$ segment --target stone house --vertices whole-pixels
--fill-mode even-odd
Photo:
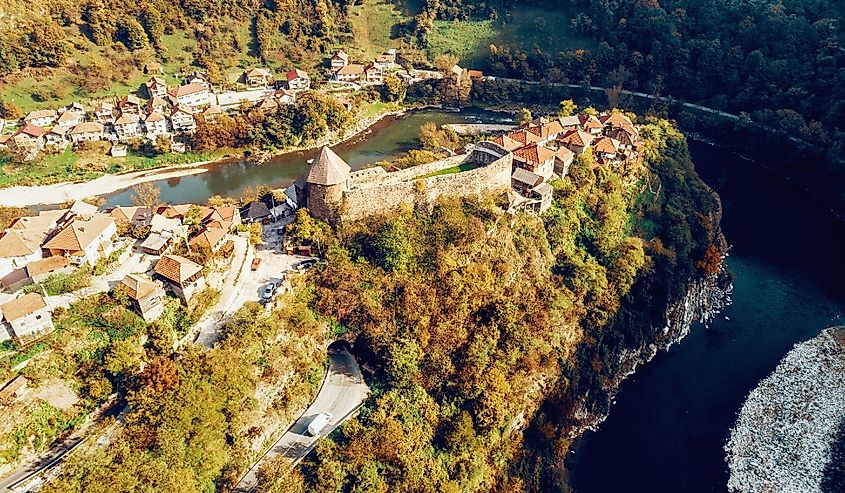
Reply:
[[[534,133],[530,132],[526,128],[521,128],[506,134],[509,138],[518,142],[522,145],[534,144],[541,143],[543,139]]]
[[[529,124],[526,130],[530,133],[538,137],[537,143],[541,144],[545,144],[556,139],[560,135],[564,133],[564,129],[560,122],[556,120],[548,121],[537,124]]]
[[[271,84],[273,80],[273,74],[269,69],[263,68],[251,68],[244,71],[241,77],[242,81],[247,85],[251,87],[265,87]]]
[[[525,145],[507,135],[500,135],[492,139],[492,141],[508,151],[513,151]]]
[[[37,293],[30,293],[0,305],[0,310],[9,336],[23,343],[27,343],[53,331],[54,327],[47,304],[42,296]]]
[[[355,82],[360,80],[364,75],[364,66],[359,64],[350,64],[340,68],[334,75],[335,80],[343,82]]]
[[[144,131],[144,127],[138,114],[132,113],[127,113],[121,115],[114,123],[114,128],[117,135],[118,139],[122,141],[141,137]]]
[[[512,174],[511,183],[512,188],[521,194],[526,196],[537,186],[544,182],[544,178],[541,176],[523,168],[516,168]]]
[[[212,98],[208,87],[196,82],[172,88],[167,92],[173,105],[189,106],[193,107],[206,105],[213,103]]]
[[[147,322],[151,322],[159,318],[162,314],[165,308],[164,299],[165,294],[163,288],[160,283],[153,281],[148,275],[133,273],[126,276],[121,282],[132,304],[135,311]]]
[[[73,143],[102,140],[104,136],[104,125],[98,122],[83,122],[71,129],[68,135]]]
[[[44,109],[42,110],[36,110],[29,113],[23,119],[24,123],[43,127],[49,126],[55,123],[57,116],[57,111],[50,109]]]
[[[563,177],[567,175],[569,168],[574,160],[575,153],[564,146],[557,149],[555,154],[554,171],[558,176]]]
[[[154,270],[157,276],[164,280],[172,291],[187,305],[194,294],[198,291],[204,289],[206,285],[201,266],[183,257],[175,255],[163,255],[160,260],[156,263]]]
[[[52,255],[59,255],[67,257],[70,262],[76,265],[87,264],[93,266],[99,259],[109,256],[114,248],[112,240],[117,234],[116,224],[113,217],[103,214],[96,214],[89,220],[74,220],[62,229],[46,242],[42,247]]]
[[[310,88],[311,82],[310,78],[306,72],[299,69],[294,69],[287,72],[286,77],[289,90],[306,90]]]
[[[336,71],[341,68],[349,64],[349,55],[340,49],[331,59],[330,63],[332,71]]]
[[[145,91],[149,98],[159,97],[162,98],[167,96],[167,86],[165,81],[162,77],[152,76],[144,85]]]
[[[154,112],[158,112],[162,114],[166,114],[169,112],[170,106],[167,100],[160,96],[154,96],[148,100],[145,106],[146,112],[148,115]]]
[[[248,203],[241,214],[243,220],[248,223],[255,222],[259,222],[270,217],[270,212],[268,207],[261,201],[255,201]]]

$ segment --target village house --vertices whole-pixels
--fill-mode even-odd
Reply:
[[[225,242],[225,238],[227,230],[220,228],[211,228],[205,227],[193,237],[188,242],[190,248],[207,248],[210,252],[215,252],[219,250]]]
[[[542,177],[545,181],[550,178],[554,171],[554,167],[555,151],[539,144],[534,143],[522,147],[513,151],[513,160],[514,166],[523,168]]]
[[[492,142],[496,143],[507,151],[513,151],[523,146],[524,144],[508,136],[503,134],[496,137],[492,139]]]
[[[559,145],[568,149],[576,154],[583,154],[590,146],[595,138],[592,134],[583,131],[578,129],[572,129],[556,139]]]
[[[16,270],[23,268],[29,264],[42,258],[41,244],[47,236],[47,231],[43,230],[22,230],[8,229],[0,239],[0,279]]]
[[[198,84],[204,87],[211,92],[212,86],[208,74],[201,72],[197,71],[193,71],[184,78],[182,82],[183,86],[194,84]]]
[[[43,109],[30,112],[23,119],[24,123],[43,127],[49,126],[55,123],[57,116],[57,111],[50,109]]]
[[[194,132],[196,128],[196,122],[192,114],[187,107],[175,106],[172,111],[170,117],[171,124],[174,132],[181,133],[187,133],[189,134]]]
[[[295,100],[295,93],[289,90],[285,89],[278,89],[274,94],[274,96],[280,105],[294,104]]]
[[[366,66],[364,70],[366,81],[372,84],[383,84],[384,72],[383,67],[380,65],[375,63],[371,63]]]
[[[255,109],[262,111],[265,115],[270,114],[277,112],[279,108],[279,104],[271,97],[268,97],[263,99],[256,105]]]
[[[214,123],[220,116],[224,114],[222,109],[219,105],[213,104],[206,108],[200,113],[203,118],[203,120],[210,123]]]
[[[74,143],[102,140],[104,136],[104,128],[103,124],[96,122],[84,122],[79,124],[70,130],[69,133],[70,140]]]
[[[529,133],[533,134],[539,138],[536,142],[540,144],[545,144],[554,140],[561,134],[564,133],[564,129],[558,120],[552,120],[550,121],[541,121],[537,123],[531,123],[525,128]]]
[[[151,75],[159,75],[163,74],[163,67],[161,63],[157,62],[150,62],[144,65],[143,70],[144,74]]]
[[[331,59],[330,62],[331,70],[335,71],[349,64],[349,55],[340,49]]]
[[[364,66],[359,64],[350,64],[340,68],[334,75],[335,80],[342,82],[353,82],[358,81],[364,76]]]
[[[148,207],[138,206],[117,206],[105,211],[107,213],[114,219],[117,225],[122,225],[143,226],[148,224],[152,216],[152,212]]]
[[[59,256],[52,256],[32,262],[26,265],[26,273],[28,278],[34,283],[38,283],[43,281],[48,277],[58,273],[69,273],[75,269],[65,257]]]
[[[20,152],[28,152],[33,153],[43,149],[45,145],[45,136],[47,132],[44,128],[33,124],[27,123],[14,134],[11,139],[14,149]]]
[[[146,118],[144,122],[147,140],[155,140],[157,136],[169,136],[169,123],[166,117],[162,114],[156,111],[157,112],[150,113]]]
[[[105,214],[96,214],[89,220],[74,220],[46,242],[42,247],[52,255],[59,255],[67,257],[70,262],[76,265],[87,264],[93,266],[98,260],[111,254],[113,247],[112,239],[117,235],[115,219]]]
[[[143,101],[136,96],[130,94],[121,99],[118,103],[118,107],[121,113],[121,116],[130,115],[136,115],[140,116],[142,113]]]
[[[609,137],[602,136],[594,140],[592,144],[596,158],[601,162],[612,162],[616,161],[618,157],[618,153],[620,149],[619,142]]]
[[[127,275],[121,282],[132,304],[135,311],[148,323],[157,320],[162,314],[165,308],[164,299],[165,295],[164,290],[160,283],[153,281],[148,275],[133,273]]]
[[[601,134],[604,128],[604,126],[599,120],[596,116],[584,114],[578,114],[579,121],[579,125],[583,131],[595,136]]]
[[[240,224],[241,224],[241,217],[240,212],[236,207],[228,206],[221,206],[217,207],[214,207],[212,212],[203,219],[204,226],[208,228],[219,228],[227,231]]]
[[[47,304],[42,296],[37,293],[30,293],[1,305],[0,308],[8,335],[21,343],[27,343],[53,331],[54,327]]]
[[[153,76],[144,84],[145,90],[148,97],[151,98],[158,97],[163,98],[167,96],[167,86],[165,80],[161,77],[157,76]]]
[[[110,146],[108,155],[112,157],[126,157],[128,153],[128,146],[124,144],[115,143]]]
[[[241,216],[246,223],[257,222],[263,221],[265,219],[270,217],[270,212],[268,207],[261,201],[253,201],[248,204],[245,207],[241,212]]]
[[[127,114],[122,114],[114,123],[114,128],[117,134],[118,139],[122,141],[141,137],[144,128],[141,123],[139,114],[129,113]]]
[[[192,297],[195,293],[204,289],[206,285],[201,266],[186,258],[175,255],[163,255],[156,264],[154,270],[155,274],[166,282],[169,289],[181,299],[183,303],[187,305]]]
[[[45,146],[56,148],[63,148],[67,146],[68,142],[68,128],[57,125],[50,129],[50,131],[45,134]]]
[[[176,218],[168,218],[160,214],[153,214],[149,222],[150,229],[150,233],[141,244],[141,249],[146,253],[154,255],[162,255],[169,247],[173,239],[184,237],[186,232],[180,219]]]
[[[562,178],[566,176],[571,165],[574,160],[575,153],[567,148],[560,146],[555,153],[554,170],[555,173]]]
[[[248,86],[253,87],[265,87],[271,84],[273,80],[273,74],[269,69],[263,68],[251,68],[244,71],[241,77],[242,81]]]
[[[57,120],[57,125],[66,129],[69,129],[77,125],[83,121],[84,117],[84,111],[80,112],[73,110],[66,110],[60,114]]]
[[[95,107],[94,111],[96,120],[103,125],[115,123],[115,109],[114,105],[108,102],[99,102]]]
[[[190,106],[201,106],[209,104],[213,102],[208,87],[196,82],[172,88],[167,92],[173,105]]]
[[[397,51],[394,49],[389,49],[378,56],[375,61],[376,63],[385,67],[388,69],[391,69],[395,67],[397,63]]]
[[[286,77],[289,90],[306,90],[310,88],[311,82],[310,78],[307,73],[299,69],[294,69],[287,72]]]
[[[516,168],[512,175],[512,188],[516,191],[524,195],[528,195],[533,188],[544,182],[544,178],[541,176],[523,168]]]
[[[510,138],[518,142],[522,145],[526,145],[534,143],[540,143],[542,140],[542,138],[524,128],[520,128],[505,135]]]
[[[80,200],[75,200],[68,210],[68,216],[72,219],[80,218],[85,219],[90,219],[96,215],[98,210],[96,206]]]
[[[567,131],[571,129],[574,129],[580,125],[580,120],[578,115],[573,115],[564,117],[557,118],[562,127]]]
[[[162,114],[167,114],[170,108],[170,104],[163,97],[155,96],[148,100],[145,106],[146,112],[148,115],[154,112],[158,112]]]

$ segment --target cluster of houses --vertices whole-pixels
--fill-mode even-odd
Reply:
[[[597,164],[612,167],[622,167],[641,158],[639,132],[631,120],[622,113],[604,113],[599,115],[582,114],[554,119],[538,118],[510,132],[498,136],[491,140],[513,154],[513,171],[510,198],[511,209],[542,213],[551,205],[553,189],[548,182],[553,176],[565,177],[576,155],[591,151]]]
[[[183,152],[186,148],[186,137],[194,133],[198,116],[210,122],[225,112],[241,108],[244,104],[256,106],[265,111],[278,109],[280,105],[294,103],[297,91],[310,89],[311,83],[308,74],[298,69],[288,72],[286,83],[277,83],[271,71],[263,68],[252,68],[243,72],[240,79],[248,88],[244,91],[214,91],[207,74],[194,72],[185,77],[178,86],[169,87],[162,76],[153,74],[140,90],[145,99],[132,94],[116,100],[99,101],[90,109],[77,102],[57,110],[47,109],[33,111],[23,117],[17,130],[10,134],[0,135],[0,148],[5,147],[28,159],[36,157],[39,152],[49,148],[58,149],[88,141],[107,141],[113,143],[110,153],[115,157],[125,156],[127,143],[146,139],[154,142],[162,136],[173,143],[172,151]],[[150,72],[159,71],[160,64],[150,64],[144,69]]]
[[[65,209],[41,212],[37,215],[17,218],[0,236],[0,290],[13,293],[27,285],[41,282],[55,274],[72,272],[84,265],[92,266],[113,252],[121,231],[142,230],[145,234],[134,253],[150,255],[156,262],[151,273],[130,273],[121,282],[135,310],[147,321],[154,321],[164,311],[165,289],[169,290],[185,304],[189,303],[194,294],[206,287],[203,266],[187,258],[170,253],[176,243],[184,243],[189,251],[203,249],[208,252],[218,252],[228,240],[228,235],[243,222],[261,221],[270,216],[270,210],[261,202],[250,203],[242,210],[233,206],[165,205],[152,210],[143,206],[123,207],[119,206],[100,211],[95,206],[79,201]],[[11,339],[21,342],[31,341],[53,330],[49,300],[36,291],[0,304],[0,342]],[[189,228],[187,224],[196,224],[197,228]],[[189,237],[189,229],[196,230]]]
[[[385,75],[398,68],[397,57],[397,50],[391,49],[380,55],[374,60],[366,64],[350,63],[350,58],[348,54],[341,50],[336,53],[330,60],[330,72],[329,76],[330,80],[340,82],[347,82],[374,85],[379,85],[383,83]]]

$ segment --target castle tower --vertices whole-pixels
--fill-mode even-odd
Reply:
[[[349,165],[328,147],[324,146],[321,150],[319,155],[311,164],[306,176],[307,200],[307,208],[314,217],[332,223],[337,221],[343,201],[343,192],[348,189],[348,182],[351,169]]]

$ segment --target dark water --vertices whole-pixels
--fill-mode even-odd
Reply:
[[[285,154],[274,158],[261,165],[255,165],[245,161],[241,161],[216,166],[208,172],[202,174],[171,179],[154,183],[161,189],[161,198],[164,202],[173,203],[204,202],[213,195],[239,197],[247,187],[265,183],[274,188],[290,184],[306,171],[307,160],[317,156],[318,150],[310,150]],[[419,126],[430,121],[438,124],[470,122],[508,122],[509,115],[468,108],[460,112],[452,112],[440,110],[425,110],[412,112],[400,118],[385,118],[369,131],[333,148],[354,169],[360,169],[363,165],[396,158],[410,149],[418,148]],[[107,197],[107,206],[131,205],[131,191],[121,191]]]
[[[609,492],[725,492],[728,474],[722,448],[747,393],[771,372],[795,343],[814,337],[826,326],[845,323],[845,228],[806,194],[760,167],[705,144],[691,143],[692,156],[702,178],[719,192],[724,205],[723,230],[732,247],[727,265],[735,275],[734,302],[708,329],[698,325],[686,339],[641,368],[624,384],[605,424],[584,439],[573,461],[572,481],[578,493]]]

